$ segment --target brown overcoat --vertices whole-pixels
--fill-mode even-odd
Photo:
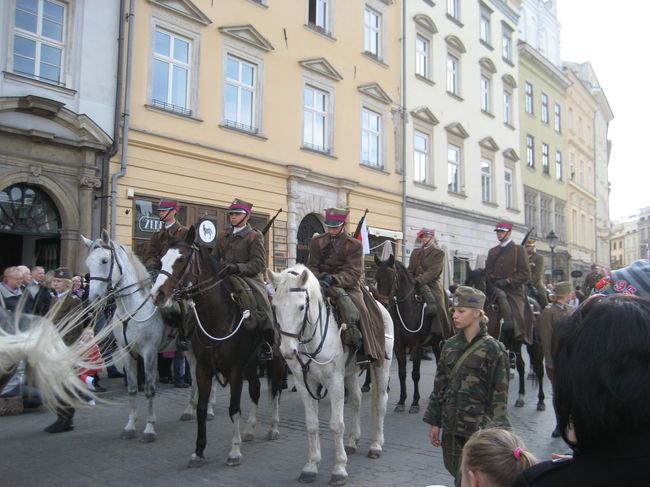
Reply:
[[[70,316],[81,308],[82,302],[78,297],[68,290],[62,297],[53,296],[50,302],[50,310],[56,307],[56,312],[52,318],[53,322],[58,325],[60,321],[69,316]],[[64,343],[69,346],[76,342],[83,332],[83,327],[82,322],[78,323],[63,336]]]
[[[312,238],[309,247],[309,255],[307,266],[319,279],[323,274],[329,274],[334,277],[335,285],[347,291],[360,313],[360,325],[365,353],[375,359],[379,365],[383,364],[385,347],[384,326],[382,315],[374,300],[370,299],[365,299],[361,289],[360,283],[363,272],[363,251],[361,242],[342,231],[338,236],[333,237],[326,233]]]
[[[160,270],[161,266],[161,258],[164,256],[172,242],[179,239],[183,239],[187,236],[188,229],[176,221],[168,228],[164,227],[150,237],[146,251],[143,257],[143,263],[147,269],[155,269]]]
[[[415,279],[421,285],[427,285],[431,290],[436,300],[438,311],[437,315],[433,318],[432,329],[445,338],[447,338],[452,335],[452,328],[448,313],[449,307],[447,301],[447,297],[443,287],[441,277],[445,262],[445,255],[443,250],[434,245],[414,249],[409,260],[408,270]]]
[[[554,374],[553,349],[553,333],[558,322],[572,314],[574,310],[573,306],[566,304],[556,303],[552,303],[545,308],[542,312],[539,323],[537,327],[542,345],[547,373],[552,382]]]
[[[515,244],[511,241],[505,247],[497,246],[492,248],[488,253],[486,264],[486,277],[488,289],[488,299],[494,291],[494,282],[498,279],[508,279],[509,285],[504,288],[507,298],[512,310],[516,338],[531,344],[533,337],[533,324],[534,318],[527,299],[525,285],[530,279],[530,271],[526,252],[524,247]]]

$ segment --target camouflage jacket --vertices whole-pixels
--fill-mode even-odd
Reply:
[[[433,391],[430,396],[427,410],[423,418],[424,422],[440,427],[445,431],[458,436],[469,437],[480,428],[491,426],[510,427],[507,415],[507,403],[509,374],[507,353],[504,345],[487,334],[487,326],[481,326],[480,331],[471,343],[467,342],[463,333],[459,333],[445,342],[439,361]],[[448,377],[456,361],[470,345],[478,341],[482,343],[464,361],[453,378]]]

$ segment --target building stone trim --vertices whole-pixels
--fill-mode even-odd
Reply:
[[[520,160],[519,156],[513,148],[508,148],[503,151],[503,157],[513,162],[516,162]]]
[[[149,0],[149,2],[162,8],[173,12],[200,24],[207,25],[211,24],[212,22],[209,17],[200,10],[194,3],[189,0]]]
[[[429,108],[425,106],[421,106],[416,108],[410,112],[411,116],[416,119],[421,121],[435,126],[435,125],[439,124],[439,120],[437,119]]]
[[[299,61],[299,64],[304,68],[326,77],[335,81],[339,81],[343,79],[342,75],[334,68],[332,64],[328,62],[325,58],[322,57],[318,58],[312,58]]]
[[[219,27],[219,31],[224,34],[232,37],[258,49],[269,52],[274,50],[273,45],[254,27],[250,24],[244,24],[246,25],[225,26]]]
[[[469,137],[469,133],[465,130],[461,123],[457,122],[454,122],[444,127],[446,131],[463,139],[465,139]]]
[[[479,141],[479,146],[489,151],[494,152],[498,151],[499,147],[492,137],[489,136],[484,138]]]
[[[418,14],[413,17],[414,22],[420,27],[428,32],[428,33],[433,34],[438,33],[438,29],[433,21],[429,16],[422,14]]]
[[[387,105],[392,103],[392,99],[390,97],[382,87],[377,83],[368,83],[357,87],[358,91],[382,103]]]

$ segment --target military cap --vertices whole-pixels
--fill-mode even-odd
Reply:
[[[416,236],[417,238],[428,237],[426,236],[432,237],[436,234],[435,233],[434,229],[428,228],[423,227],[422,229],[417,232]]]
[[[468,308],[483,309],[485,303],[486,297],[484,293],[474,288],[467,286],[459,286],[452,297],[452,305],[455,307]]]
[[[173,210],[177,211],[179,210],[179,206],[177,202],[169,200],[161,200],[159,203],[158,207],[158,211],[168,211]]]
[[[494,231],[501,231],[508,232],[512,230],[512,224],[503,221],[499,221],[495,226]]]
[[[346,222],[349,213],[347,210],[336,208],[329,208],[325,210],[325,219],[324,224],[329,227],[338,227],[342,225]]]
[[[536,240],[534,239],[530,239],[530,238],[526,241],[525,246],[528,247],[535,247],[536,245]]]
[[[54,270],[53,278],[66,279],[72,279],[72,274],[70,270],[66,267],[60,267]]]
[[[563,281],[559,282],[554,285],[554,294],[557,296],[565,296],[571,293],[573,287],[570,281]]]
[[[228,209],[228,213],[237,213],[250,214],[254,204],[235,198],[231,204]]]

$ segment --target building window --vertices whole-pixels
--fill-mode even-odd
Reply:
[[[362,163],[376,168],[381,168],[381,115],[369,109],[363,108],[362,111]]]
[[[450,144],[448,146],[448,192],[461,193],[461,176],[460,172],[461,168],[461,151],[460,147]]]
[[[308,0],[308,25],[317,30],[329,35],[331,30],[330,26],[331,8],[332,0]]]
[[[542,122],[548,124],[549,122],[549,101],[548,97],[549,96],[544,93],[542,93],[541,97],[541,101],[542,107],[541,116]]]
[[[455,95],[459,96],[459,59],[452,54],[448,54],[447,59],[447,91]]]
[[[554,123],[554,127],[556,132],[561,133],[561,108],[559,104],[555,102],[554,108],[555,116]]]
[[[191,116],[192,111],[189,107],[190,65],[191,42],[187,39],[166,31],[156,29],[154,36],[154,50],[152,96],[152,105]]]
[[[488,45],[491,45],[491,15],[492,11],[485,5],[481,3],[480,6],[480,41]]]
[[[330,148],[328,142],[328,115],[329,93],[318,89],[309,85],[305,85],[304,89],[303,128],[303,147],[321,152],[330,153]]]
[[[503,29],[502,34],[502,58],[511,64],[513,61],[513,43],[512,41],[513,29],[506,24],[502,24]]]
[[[527,135],[526,138],[527,147],[526,148],[527,163],[529,167],[535,167],[534,141],[534,137],[530,135]]]
[[[416,74],[421,76],[425,78],[430,78],[429,71],[429,41],[421,35],[417,34],[416,37]]]
[[[481,75],[480,80],[480,90],[481,110],[489,113],[491,110],[491,85],[490,80],[486,75]]]
[[[460,21],[460,0],[447,0],[447,13],[448,15],[456,20]]]
[[[426,134],[419,131],[414,131],[414,142],[413,140],[414,148],[414,182],[427,183],[428,181],[429,151],[429,136]]]
[[[15,21],[13,40],[13,72],[49,82],[61,84],[64,53],[66,8],[64,4],[48,0],[16,0]]]
[[[512,93],[506,89],[504,89],[503,96],[503,111],[504,123],[508,125],[512,125]]]
[[[255,100],[256,96],[256,90],[257,66],[229,54],[227,57],[226,75],[224,95],[225,103],[224,123],[228,126],[251,132],[257,132],[259,129],[254,126],[256,106]]]
[[[504,174],[504,192],[505,204],[506,208],[510,209],[514,208],[513,180],[513,171],[510,169],[505,169]]]
[[[549,148],[548,144],[544,143],[542,143],[542,169],[544,174],[549,174],[550,170],[549,165]]]
[[[527,82],[525,84],[525,112],[532,115],[534,113],[533,106],[533,86],[531,83]]]
[[[382,23],[381,14],[374,10],[366,6],[364,13],[364,52],[371,55],[377,59],[381,59],[381,44],[382,40],[381,37]]]
[[[552,208],[553,200],[550,196],[542,195],[540,199],[540,233],[545,236],[552,229],[551,225],[553,221],[552,214]]]
[[[483,158],[481,161],[481,193],[483,202],[492,202],[492,162]]]
[[[556,180],[558,181],[562,181],[563,177],[562,155],[561,151],[556,151]]]

